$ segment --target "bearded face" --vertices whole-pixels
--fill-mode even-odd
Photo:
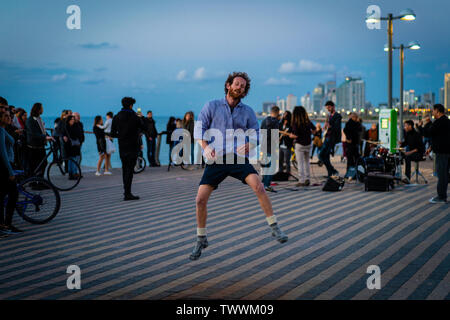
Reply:
[[[246,83],[245,79],[244,79],[240,77],[236,77],[231,85],[227,85],[228,91],[228,95],[234,99],[241,99],[245,97],[245,91]]]

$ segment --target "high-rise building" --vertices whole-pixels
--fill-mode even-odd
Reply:
[[[433,92],[427,92],[429,93],[424,93],[422,96],[421,102],[424,107],[431,108],[435,103],[435,93]]]
[[[445,104],[445,88],[443,87],[439,89],[439,103],[443,105]]]
[[[312,106],[311,96],[309,92],[308,93],[301,97],[301,105],[305,108],[307,112],[311,113],[314,112],[313,105]]]
[[[450,73],[446,73],[445,75],[444,82],[444,106],[446,110],[450,109]]]
[[[286,110],[287,110],[292,112],[294,108],[297,104],[297,97],[295,95],[291,94],[290,93],[287,97],[286,102]]]
[[[319,113],[321,110],[324,104],[325,92],[325,86],[321,83],[319,83],[317,87],[314,89],[313,94],[313,102],[312,100],[313,107],[313,111]]]
[[[276,104],[280,109],[281,113],[282,112],[286,111],[286,101],[283,99],[276,98],[278,99],[277,100]]]
[[[404,109],[411,109],[415,108],[415,91],[411,89],[403,92],[403,97]]]
[[[336,102],[338,109],[343,108],[348,110],[352,110],[354,109],[359,110],[365,107],[365,82],[360,78],[346,77],[345,81],[340,85],[336,92]]]
[[[262,112],[269,113],[270,113],[270,111],[272,107],[272,106],[276,105],[276,102],[265,102],[263,103]]]

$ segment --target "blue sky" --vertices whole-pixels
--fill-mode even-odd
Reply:
[[[376,104],[387,101],[387,57],[382,48],[387,41],[385,21],[379,30],[369,30],[363,22],[368,5],[379,5],[383,16],[390,12],[397,14],[404,8],[412,8],[418,16],[415,22],[394,21],[394,45],[416,40],[422,44],[422,50],[406,52],[405,71],[405,89],[415,89],[417,93],[434,91],[438,100],[438,89],[443,86],[444,72],[450,72],[450,30],[447,16],[450,11],[450,2],[445,0],[371,1],[357,0],[335,1],[328,0],[276,1],[253,0],[229,1],[170,1],[39,0],[8,1],[0,2],[0,37],[2,44],[0,55],[0,95],[6,97],[11,104],[29,109],[37,101],[44,103],[45,115],[57,115],[64,107],[79,111],[83,115],[90,116],[120,109],[120,101],[123,96],[134,96],[139,107],[153,110],[155,115],[182,115],[187,109],[198,113],[206,101],[222,97],[224,81],[228,73],[237,70],[247,72],[252,79],[252,88],[245,102],[260,112],[262,102],[275,100],[291,93],[299,97],[314,88],[317,83],[333,79],[336,73],[338,85],[346,75],[361,76],[366,82],[366,100]],[[81,8],[81,30],[68,30],[66,8],[74,3]],[[399,96],[398,52],[394,52],[394,96]]]

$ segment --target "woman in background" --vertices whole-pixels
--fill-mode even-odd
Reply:
[[[173,132],[176,128],[175,117],[170,117],[168,122],[166,126],[166,144],[170,145],[169,146],[169,163],[172,163],[171,156],[173,146],[173,144],[171,140],[171,136]]]
[[[321,148],[323,144],[322,137],[322,130],[321,125],[322,124],[318,123],[316,125],[316,132],[314,133],[313,140],[313,146],[311,156],[310,158],[312,159],[314,155],[314,153],[317,147],[317,156],[320,152]]]
[[[292,125],[292,132],[290,135],[290,137],[295,139],[295,152],[298,165],[299,181],[298,186],[310,186],[310,166],[311,138],[311,134],[316,132],[315,126],[310,120],[306,111],[303,106],[299,106],[294,108],[293,114]]]
[[[68,165],[69,179],[71,180],[75,179],[76,180],[79,176],[79,172],[77,172],[77,168],[74,164],[79,162],[81,155],[81,143],[82,137],[81,137],[78,129],[75,124],[75,116],[71,115],[67,117],[66,124],[66,128],[68,140],[66,144],[66,148],[67,156],[74,161],[68,161]]]
[[[184,116],[182,123],[182,125],[183,129],[188,130],[190,134],[191,144],[191,164],[194,164],[194,118],[194,114],[192,111],[188,111]]]
[[[97,148],[99,155],[99,159],[97,165],[97,170],[95,174],[96,176],[100,176],[101,174],[101,168],[103,161],[106,157],[106,142],[105,133],[103,127],[103,121],[102,116],[98,115],[94,118],[94,122],[93,131],[96,137]],[[104,174],[111,174],[109,171],[109,166],[108,168],[107,163],[105,163],[105,170]]]

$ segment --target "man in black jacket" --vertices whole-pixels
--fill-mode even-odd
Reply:
[[[402,142],[401,147],[405,147],[408,149],[405,153],[405,175],[409,180],[411,176],[411,161],[418,161],[422,160],[424,152],[424,147],[422,137],[419,132],[416,131],[414,127],[414,123],[411,119],[404,122],[405,136],[405,140]]]
[[[341,138],[341,124],[342,118],[340,114],[336,112],[335,108],[335,104],[331,101],[327,101],[325,105],[329,113],[329,116],[325,124],[324,129],[326,130],[325,139],[322,149],[319,154],[319,159],[326,166],[329,177],[333,175],[339,175],[338,171],[333,167],[330,161],[330,155],[333,151],[336,144],[340,142]]]
[[[147,127],[147,131],[145,133],[146,138],[147,142],[147,155],[149,162],[149,166],[159,166],[156,161],[155,157],[155,153],[156,141],[158,133],[155,125],[155,121],[152,116],[152,111],[148,111],[147,113],[147,117],[145,118],[145,122]]]
[[[438,178],[437,189],[438,196],[430,199],[430,203],[447,203],[447,192],[449,180],[450,156],[450,120],[445,114],[445,107],[441,104],[436,104],[433,108],[433,115],[436,120],[433,123],[430,130],[431,138],[431,146],[427,151],[428,155],[432,150],[435,154],[436,160],[436,170]]]
[[[278,119],[280,110],[278,106],[272,106],[270,116],[264,119],[261,124],[261,129],[267,129],[267,149],[266,155],[270,160],[272,157],[271,150],[271,146],[272,130],[279,130],[280,126],[280,123]],[[271,182],[274,175],[263,175],[263,183],[266,191],[271,192],[276,192],[271,186]],[[263,167],[270,167],[271,163],[271,159],[267,164],[261,166]],[[278,137],[278,131],[277,134]]]
[[[111,137],[118,138],[119,148],[119,152],[122,164],[122,170],[124,189],[124,201],[131,200],[137,200],[140,198],[131,194],[131,187],[133,176],[133,170],[136,163],[140,148],[139,141],[140,133],[147,131],[142,119],[132,110],[136,100],[130,97],[124,97],[122,100],[122,105],[123,107],[119,113],[113,117],[111,132]]]
[[[361,124],[358,120],[358,115],[353,112],[350,118],[346,124],[344,128],[344,133],[346,138],[347,150],[346,148],[347,164],[347,170],[346,177],[354,179],[356,176],[356,170],[354,170],[354,173],[350,172],[349,168],[353,167],[355,168],[358,159],[360,155],[359,152],[360,138],[362,129],[363,129]]]

